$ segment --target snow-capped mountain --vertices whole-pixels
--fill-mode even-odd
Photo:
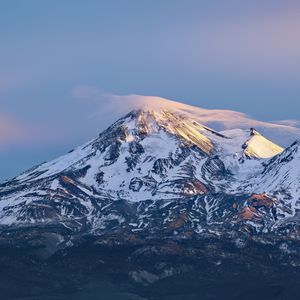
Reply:
[[[297,142],[285,150],[268,140],[253,128],[228,130],[219,132],[200,124],[191,118],[170,109],[154,109],[145,108],[133,111],[117,121],[91,141],[50,162],[42,164],[27,171],[15,178],[0,185],[0,224],[8,227],[61,225],[71,230],[98,234],[106,231],[146,232],[165,231],[184,235],[188,232],[200,233],[210,231],[228,233],[236,228],[240,231],[271,232],[276,225],[296,216],[299,197],[300,160]]]

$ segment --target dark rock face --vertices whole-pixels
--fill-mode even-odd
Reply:
[[[143,185],[143,181],[139,178],[133,178],[130,183],[129,188],[130,189],[136,192],[138,192],[141,188]]]
[[[156,159],[153,165],[153,172],[158,175],[163,176],[166,174],[168,168],[172,168],[172,165],[169,159]]]
[[[109,149],[107,153],[104,157],[104,158],[106,161],[110,161],[112,163],[119,157],[120,153],[120,149],[121,143],[120,141],[117,141],[115,142],[109,146]]]
[[[206,160],[204,165],[203,166],[203,172],[205,176],[209,176],[213,179],[223,178],[225,175],[230,176],[231,174],[225,167],[224,163],[218,158],[220,157],[214,156],[216,157],[209,158]]]

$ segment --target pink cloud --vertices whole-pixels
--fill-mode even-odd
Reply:
[[[0,118],[0,150],[2,150],[13,144],[23,143],[29,141],[32,137],[32,133],[27,125],[21,123],[10,116],[1,113]]]
[[[9,115],[5,114],[0,114],[0,152],[4,150],[10,149],[17,146],[28,147],[39,145],[50,145],[61,144],[65,141],[66,133],[63,129],[64,124],[64,120],[61,120],[55,124],[46,122],[42,123],[32,122],[29,121],[25,122],[17,119]]]
[[[237,71],[245,76],[249,73],[266,79],[266,75],[273,77],[281,75],[280,71],[286,70],[293,73],[298,72],[300,59],[300,5],[297,4],[279,12],[274,12],[270,11],[267,15],[260,15],[248,17],[241,17],[237,16],[231,19],[221,19],[217,21],[209,26],[197,26],[197,24],[187,24],[183,31],[185,35],[183,38],[185,42],[184,47],[189,50],[188,59],[183,62],[191,67],[196,69],[209,67],[209,70],[224,71],[228,74],[236,74]],[[170,38],[178,39],[175,36]],[[271,73],[276,70],[278,73]]]

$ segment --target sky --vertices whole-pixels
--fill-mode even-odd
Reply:
[[[300,114],[300,1],[256,0],[249,1],[239,0],[180,0],[147,1],[143,0],[85,0],[1,0],[0,5],[0,180],[14,176],[23,170],[43,161],[51,159],[92,138],[107,126],[109,122],[119,115],[118,105],[112,106],[114,95],[145,95],[158,96],[209,109],[229,109],[245,113],[253,118],[263,121],[276,121],[293,126],[299,126]],[[123,97],[125,107],[127,97]]]

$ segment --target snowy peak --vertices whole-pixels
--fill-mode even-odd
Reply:
[[[207,127],[201,125],[195,121],[166,110],[143,110],[139,109],[131,112],[117,121],[100,134],[97,138],[71,151],[67,154],[49,162],[32,169],[17,177],[17,181],[32,180],[37,180],[58,174],[65,171],[81,168],[89,164],[93,157],[99,157],[99,159],[91,164],[101,166],[100,162],[106,166],[117,163],[123,163],[122,160],[126,160],[127,167],[130,169],[136,164],[130,163],[145,153],[149,156],[155,156],[160,159],[165,159],[169,158],[170,153],[175,153],[177,149],[185,149],[187,152],[189,148],[195,147],[205,155],[209,155],[213,149],[213,142],[209,136],[222,136]]]
[[[143,109],[135,112],[136,116],[135,127],[146,134],[162,129],[169,134],[178,137],[186,146],[191,145],[197,146],[201,150],[205,153],[208,154],[213,150],[213,144],[208,135],[209,132],[217,133],[210,129],[198,123],[197,122],[182,115],[177,114],[169,110],[163,109],[151,110]]]
[[[244,161],[244,158],[253,159],[257,160],[270,158],[282,152],[284,149],[270,141],[257,131],[253,128],[245,130],[241,129],[235,129],[222,131],[221,134],[228,139],[219,139],[218,142],[221,148],[219,151],[219,155],[223,157],[230,157],[232,156],[239,157],[241,161]]]
[[[249,158],[270,158],[282,152],[284,149],[269,140],[262,135],[256,130],[254,128],[250,128],[250,138],[243,144],[244,154]]]

